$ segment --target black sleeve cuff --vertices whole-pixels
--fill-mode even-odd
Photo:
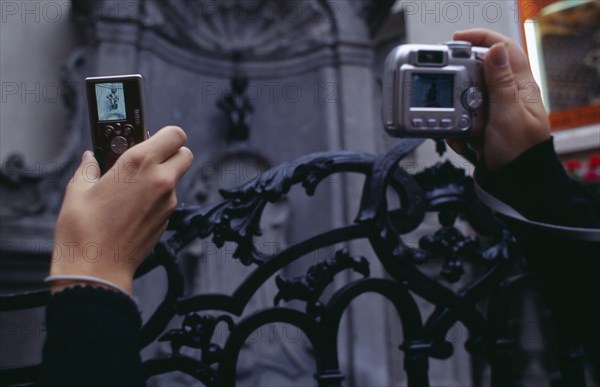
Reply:
[[[488,172],[483,165],[477,166],[476,177],[482,188],[502,201],[510,205],[527,218],[546,223],[565,226],[594,228],[600,226],[597,202],[584,188],[573,181],[569,178],[555,152],[552,138],[551,138],[531,148],[507,165],[493,172]]]
[[[47,336],[43,354],[42,385],[86,385],[91,386],[124,385],[136,386],[145,385],[139,353],[139,339],[141,323],[141,317],[134,302],[126,295],[101,288],[77,286],[67,289],[52,296],[47,306],[46,313]]]

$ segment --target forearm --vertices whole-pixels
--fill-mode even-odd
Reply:
[[[573,238],[569,235],[558,232],[549,233],[547,229],[535,223],[503,217],[506,226],[519,241],[520,249],[527,259],[527,265],[535,274],[546,303],[554,313],[555,324],[559,329],[559,335],[569,335],[584,346],[590,361],[600,369],[600,333],[597,328],[600,324],[598,314],[589,312],[589,294],[598,294],[600,289],[594,268],[597,261],[600,244],[589,239]],[[480,169],[477,174],[478,183],[487,192],[515,209],[526,218],[532,221],[571,228],[586,229],[586,236],[600,234],[600,214],[597,200],[582,187],[569,179],[554,151],[551,139],[533,147],[507,165],[489,174]]]

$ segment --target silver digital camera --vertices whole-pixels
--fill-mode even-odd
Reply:
[[[483,58],[489,49],[482,47],[473,47],[470,42],[452,41],[442,45],[407,44],[396,47],[388,56],[385,63],[383,85],[383,123],[388,134],[395,137],[441,137],[467,135],[473,130],[482,129],[486,123],[486,94],[483,73]]]

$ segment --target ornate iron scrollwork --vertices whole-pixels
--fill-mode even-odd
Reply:
[[[183,321],[181,329],[172,329],[161,337],[158,341],[170,341],[173,354],[179,354],[181,347],[185,346],[202,350],[202,361],[209,365],[219,361],[221,349],[218,345],[211,343],[211,339],[219,322],[225,322],[230,328],[234,323],[230,316],[223,316],[215,317],[211,315],[206,315],[202,316],[193,313],[186,316]]]
[[[277,306],[281,300],[288,301],[293,299],[302,300],[307,302],[307,313],[314,318],[318,319],[322,313],[324,306],[319,298],[326,287],[332,283],[336,274],[347,269],[351,269],[361,274],[365,277],[368,277],[370,273],[369,263],[364,257],[356,256],[350,256],[347,250],[343,249],[336,252],[335,257],[314,265],[309,268],[305,276],[288,279],[278,276],[275,279],[279,292],[275,295],[274,302]]]
[[[345,151],[310,154],[273,168],[238,188],[221,192],[224,201],[208,206],[180,206],[172,216],[168,238],[159,244],[137,274],[142,275],[159,266],[166,270],[169,286],[164,300],[142,328],[142,341],[145,346],[156,340],[170,341],[172,352],[169,357],[146,360],[145,367],[148,376],[176,370],[186,373],[208,385],[235,385],[237,360],[244,344],[253,331],[267,324],[281,322],[294,325],[301,329],[312,346],[315,354],[315,378],[320,386],[338,386],[344,378],[338,362],[337,336],[342,315],[352,300],[365,293],[376,293],[388,299],[395,308],[403,328],[403,342],[399,347],[405,354],[404,366],[410,386],[425,386],[429,384],[427,371],[429,357],[443,359],[453,355],[453,345],[445,339],[449,329],[459,321],[469,330],[468,350],[490,357],[494,384],[511,383],[510,375],[510,362],[506,360],[513,348],[507,344],[508,294],[523,284],[521,279],[510,280],[515,244],[512,236],[498,225],[478,202],[473,192],[473,181],[461,170],[448,163],[437,164],[414,176],[400,168],[399,161],[424,140],[407,140],[380,157],[362,153]],[[302,185],[309,196],[313,194],[320,182],[332,173],[360,173],[366,176],[361,204],[355,224],[322,233],[275,253],[267,254],[256,250],[253,240],[260,232],[260,219],[267,203],[277,201],[295,185]],[[229,241],[238,244],[234,256],[254,269],[232,294],[202,294],[183,296],[183,277],[177,262],[177,254],[194,239],[210,237],[218,247]],[[275,275],[278,271],[312,251],[357,239],[368,239],[376,257],[353,257],[348,250],[339,250],[334,257],[309,268],[305,276],[292,278]],[[419,264],[440,256],[444,261],[442,276],[451,283],[461,278],[463,261],[470,260],[478,265],[480,275],[457,292],[419,271]],[[423,237],[419,248],[406,245],[401,236],[419,227],[427,212],[437,212],[441,228],[429,236]],[[274,280],[280,290],[274,297],[275,306],[249,314],[245,311],[249,300],[264,283]],[[44,304],[48,294],[40,294],[0,297],[0,311],[15,310]],[[326,301],[322,293],[332,282],[336,274],[350,268],[363,276],[334,291]],[[216,325],[225,321],[230,333],[222,348],[211,341]],[[378,258],[387,272],[387,278],[370,278],[369,262]],[[414,294],[434,305],[434,312],[424,321],[415,300]],[[486,238],[464,235],[454,224],[460,217]],[[2,375],[17,383],[29,381],[22,370],[1,370]],[[386,197],[388,186],[399,196],[400,209],[389,210]],[[305,312],[278,305],[280,300],[305,300]],[[185,316],[182,327],[163,334],[170,321],[177,315]],[[202,350],[200,359],[184,355],[180,350],[183,346]],[[488,315],[477,306],[493,294]],[[220,317],[204,314],[207,310],[218,311]]]

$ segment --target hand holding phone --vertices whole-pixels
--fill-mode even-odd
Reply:
[[[134,273],[155,245],[167,226],[169,217],[177,203],[175,186],[191,165],[193,160],[192,152],[184,146],[187,136],[180,127],[168,126],[156,132],[154,136],[121,155],[122,165],[117,165],[113,168],[133,167],[135,183],[123,174],[101,178],[94,158],[89,150],[84,154],[80,166],[75,172],[67,187],[64,200],[56,223],[55,246],[50,272],[51,276],[74,275],[84,275],[100,278],[114,283],[131,294]],[[53,291],[59,291],[66,286],[73,286],[73,280],[66,283],[56,282],[52,284]]]
[[[135,145],[147,139],[149,135],[144,124],[143,95],[143,77],[139,74],[86,78],[86,85],[94,154],[100,166],[102,175],[113,166],[121,154]]]

